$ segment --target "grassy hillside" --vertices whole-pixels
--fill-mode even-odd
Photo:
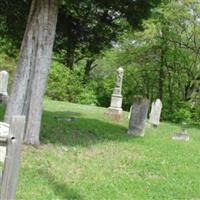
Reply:
[[[126,134],[128,123],[126,112],[122,123],[114,123],[103,116],[106,109],[102,108],[45,100],[41,134],[41,147],[36,147],[24,146],[23,151],[17,195],[17,200],[114,200],[167,199],[171,200],[178,199],[200,199],[200,133],[200,128],[187,128],[191,137],[189,142],[177,141],[171,140],[171,134],[181,128],[177,125],[162,122],[158,129],[152,128],[146,129],[146,134],[144,138],[140,138],[132,136]]]

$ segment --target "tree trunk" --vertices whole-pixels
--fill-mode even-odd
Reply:
[[[67,67],[71,70],[73,70],[74,63],[74,59],[75,49],[74,41],[72,40],[68,45],[67,49],[66,62]]]
[[[166,31],[166,27],[164,26],[162,26],[162,30],[161,34],[162,32],[161,45],[160,60],[159,76],[158,85],[159,92],[158,90],[159,99],[162,101],[163,99],[163,85],[165,76],[164,72],[164,68],[166,63],[165,55],[167,50],[167,43],[166,39],[164,35]]]
[[[92,70],[92,64],[93,64],[95,60],[93,59],[87,59],[86,62],[84,73],[84,82],[85,84],[88,80],[90,75],[90,71]]]
[[[5,121],[9,123],[12,115],[26,115],[26,122],[24,138],[24,142],[31,144],[39,144],[39,136],[41,119],[42,109],[42,101],[49,68],[50,64],[53,45],[57,20],[58,8],[58,4],[57,0],[33,0],[30,11],[26,29],[23,40],[20,52],[19,59],[16,72],[13,86],[6,112],[5,117]]]
[[[164,74],[164,56],[165,52],[162,48],[161,50],[161,60],[159,72],[159,85],[158,83],[159,91],[159,98],[162,102],[163,98],[163,88]]]
[[[172,80],[171,72],[169,70],[168,72],[168,80],[169,78],[168,83],[168,88],[169,100],[168,104],[169,102],[169,110],[171,114],[174,112],[173,107],[173,94],[172,87],[173,89]]]

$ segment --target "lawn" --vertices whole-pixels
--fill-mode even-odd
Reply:
[[[200,128],[189,127],[190,140],[186,142],[184,141],[175,141],[171,139],[171,134],[181,128],[177,125],[163,122],[158,128],[148,128],[144,138],[127,135],[128,119],[127,120],[128,113],[124,113],[124,120],[119,123],[113,122],[104,116],[105,108],[45,100],[41,132],[41,144],[39,147],[25,146],[23,148],[19,181],[18,180],[17,197],[18,200],[130,200],[155,199],[182,200],[186,199],[191,200],[195,200],[200,199]]]

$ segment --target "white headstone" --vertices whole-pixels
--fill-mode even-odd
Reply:
[[[9,132],[9,124],[2,122],[0,122],[0,136],[8,136]],[[4,162],[6,154],[6,147],[4,147],[0,146],[0,161],[3,162]]]
[[[132,107],[131,105],[129,112],[128,119],[130,119],[131,115]]]
[[[156,101],[152,103],[151,110],[150,114],[149,119],[150,124],[157,126],[160,124],[160,119],[162,107],[162,103],[160,99],[157,99]]]
[[[7,89],[8,85],[8,81],[9,75],[7,71],[1,71],[0,74],[0,94],[5,95],[3,96],[8,96]]]

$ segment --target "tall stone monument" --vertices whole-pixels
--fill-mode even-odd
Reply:
[[[133,103],[132,107],[130,119],[129,121],[129,125],[128,134],[130,134],[138,136],[144,136],[145,124],[147,117],[149,106],[149,100],[147,99],[140,99]]]
[[[121,93],[122,87],[123,77],[124,71],[121,67],[117,69],[117,78],[114,90],[113,89],[113,94],[112,94],[110,107],[108,108],[107,115],[111,118],[118,121],[119,120],[121,119],[123,115],[122,104],[122,100],[123,98]]]
[[[6,104],[8,100],[8,91],[7,93],[8,81],[9,75],[7,71],[1,71],[0,74],[0,101]]]
[[[152,103],[151,107],[151,111],[149,117],[149,123],[156,127],[157,126],[160,124],[160,119],[162,107],[162,103],[160,99],[158,99]]]

